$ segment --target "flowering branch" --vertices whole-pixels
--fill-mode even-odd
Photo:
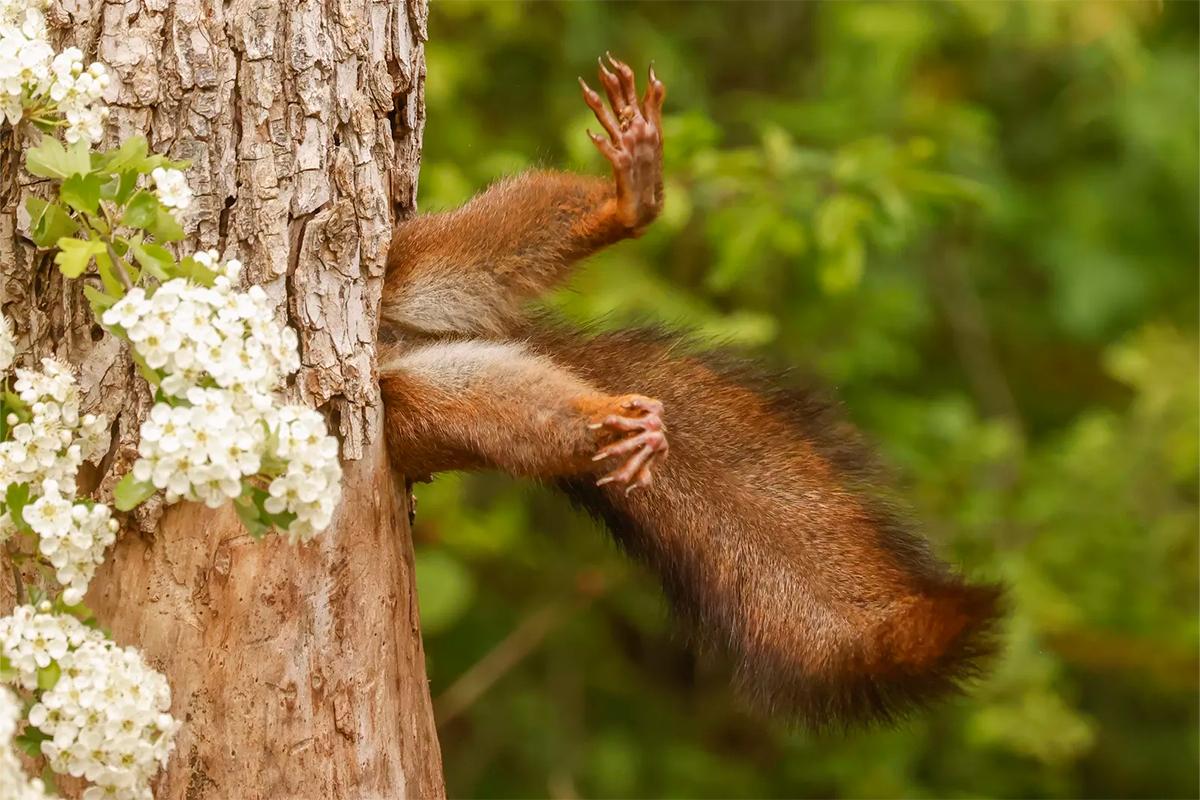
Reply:
[[[242,522],[257,539],[273,528],[294,541],[307,541],[329,525],[342,488],[337,440],[328,433],[323,415],[309,408],[281,403],[277,394],[299,366],[297,333],[275,321],[273,308],[260,286],[239,290],[241,264],[210,249],[179,259],[164,246],[185,237],[175,213],[187,208],[193,198],[180,164],[149,151],[144,137],[130,138],[117,150],[94,151],[109,111],[100,99],[109,81],[103,65],[83,66],[81,51],[70,47],[57,55],[47,42],[42,0],[0,0],[0,122],[31,125],[46,134],[25,153],[25,169],[57,186],[56,197],[26,200],[32,242],[51,251],[64,278],[99,277],[83,288],[97,320],[109,333],[127,342],[138,370],[154,388],[154,405],[140,429],[139,458],[114,489],[115,508],[126,512],[160,490],[168,503],[192,500],[216,508],[231,500]],[[149,779],[167,761],[179,723],[169,715],[170,691],[163,676],[148,668],[134,648],[120,649],[100,631],[82,599],[119,527],[107,505],[76,496],[76,475],[84,459],[98,460],[109,448],[109,422],[102,416],[80,415],[78,387],[68,367],[44,358],[40,370],[15,369],[15,381],[7,377],[16,352],[9,324],[0,314],[0,538],[10,555],[21,605],[0,623],[0,786],[15,786],[20,797],[42,798],[52,775],[26,780],[10,746],[47,758],[49,770],[90,780],[83,797],[150,798]],[[59,587],[50,599],[20,582],[18,563],[30,564]],[[28,722],[21,734],[13,736],[21,716]]]

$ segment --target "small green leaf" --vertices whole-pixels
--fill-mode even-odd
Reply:
[[[245,490],[243,495],[234,500],[234,506],[239,518],[247,530],[256,540],[260,540],[267,531],[267,527],[260,518],[260,509],[249,494],[256,488],[244,483]]]
[[[104,311],[116,304],[117,299],[107,294],[102,292],[90,285],[84,286],[84,292],[92,308],[94,317],[99,321]]]
[[[83,240],[72,238],[63,238],[58,241],[59,252],[55,254],[54,262],[59,265],[64,276],[68,278],[75,278],[84,272],[93,256],[104,253],[106,249],[104,243],[96,240]]]
[[[153,236],[156,241],[162,243],[182,240],[185,236],[185,232],[173,214],[160,206],[155,221],[151,224],[146,226],[147,231]]]
[[[39,668],[37,672],[37,681],[39,689],[43,691],[48,691],[53,688],[58,681],[61,675],[61,669],[56,661],[52,661],[45,667]]]
[[[31,725],[27,725],[22,733],[13,739],[14,743],[23,751],[30,756],[35,758],[41,755],[40,746],[42,742],[53,738],[40,730]]]
[[[141,166],[148,153],[148,145],[146,139],[140,135],[128,139],[117,149],[99,153],[93,155],[93,170],[110,175],[132,169],[143,172],[149,172]]]
[[[130,354],[142,375],[150,384],[156,387],[160,385],[162,381],[162,377],[158,372],[147,365],[142,357],[134,351]]]
[[[94,616],[93,611],[85,605],[82,601],[74,606],[69,606],[64,601],[61,593],[53,600],[53,612],[60,614],[69,614],[81,620],[85,618]]]
[[[189,256],[182,259],[179,264],[175,267],[174,274],[179,277],[189,279],[200,285],[210,287],[215,284],[216,273],[196,261],[193,257]]]
[[[4,416],[14,412],[17,416],[19,422],[29,422],[32,418],[32,413],[24,401],[16,394],[10,391],[5,391],[0,397],[0,405],[3,409]]]
[[[60,196],[62,201],[78,211],[96,215],[101,194],[102,176],[95,174],[75,175],[64,180],[60,188]]]
[[[26,158],[26,169],[33,174],[49,178],[63,179],[76,174],[86,175],[91,172],[90,145],[82,140],[65,149],[53,136],[44,136],[40,145],[27,151]]]
[[[274,527],[281,531],[286,531],[297,517],[295,513],[285,511],[277,514],[273,514],[265,509],[265,502],[271,497],[268,492],[260,488],[251,486],[250,490],[255,505],[258,511],[258,517],[265,525]]]
[[[135,479],[131,472],[122,478],[114,489],[115,504],[118,510],[127,511],[132,509],[155,493],[156,489],[152,483],[148,481],[142,482]]]
[[[33,530],[25,520],[23,514],[23,509],[29,501],[30,489],[27,483],[9,485],[5,495],[5,505],[15,526],[24,533],[32,534]]]
[[[173,255],[158,244],[141,244],[136,241],[130,241],[130,248],[138,262],[144,269],[161,281],[165,281],[173,277],[175,270],[175,263]]]
[[[19,676],[19,671],[12,666],[9,658],[0,652],[0,683],[14,682]]]
[[[26,202],[26,208],[31,217],[30,230],[30,238],[40,247],[48,248],[55,246],[60,238],[72,236],[80,227],[61,206],[38,198],[29,198]]]
[[[132,169],[113,176],[101,186],[101,196],[106,199],[110,199],[120,206],[124,205],[137,188],[136,184],[140,173]]]
[[[41,777],[44,787],[48,790],[51,795],[59,795],[60,793],[56,783],[55,776],[56,774],[50,764],[48,763],[42,767]]]
[[[98,270],[106,291],[111,296],[119,297],[123,295],[124,287],[117,278],[114,272],[111,260],[106,252],[100,253],[95,256],[98,266]]]
[[[818,275],[822,287],[827,295],[837,295],[851,290],[857,287],[861,281],[865,262],[864,244],[860,238],[855,237],[847,240],[840,247],[822,254]]]
[[[865,201],[854,195],[842,192],[834,195],[822,203],[816,212],[815,233],[818,245],[823,249],[835,249],[847,240],[855,237],[859,225],[871,217],[871,208]]]
[[[146,229],[156,220],[159,209],[159,203],[155,195],[147,191],[138,191],[132,198],[126,207],[122,220],[124,225],[136,228]]]

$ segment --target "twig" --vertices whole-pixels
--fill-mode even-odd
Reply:
[[[539,646],[548,634],[558,627],[578,609],[570,609],[571,614],[558,603],[551,603],[525,619],[515,630],[474,665],[434,701],[436,723],[440,726],[454,719],[476,702],[478,698],[500,678]]]
[[[16,605],[25,605],[25,595],[24,586],[18,566],[11,547],[6,548],[9,561],[10,568],[14,582],[14,588]]]
[[[1019,433],[1024,430],[1024,425],[1007,378],[996,354],[988,326],[984,306],[974,285],[956,255],[954,245],[946,243],[946,252],[932,256],[931,263],[938,265],[932,284],[951,330],[953,343],[972,389],[987,414],[1004,418],[1013,424]]]
[[[606,593],[612,584],[601,577],[600,583],[581,581],[580,587],[581,601],[563,606],[562,601],[552,602],[528,617],[504,639],[468,670],[434,701],[435,721],[439,726],[448,723],[473,705],[484,692],[528,655],[537,649],[549,634],[573,616],[587,609],[596,598]]]
[[[117,255],[111,244],[106,240],[105,245],[115,273],[127,292],[133,289],[133,285],[129,276],[124,267],[123,263]]]

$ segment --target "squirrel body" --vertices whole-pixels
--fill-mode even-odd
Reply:
[[[997,586],[968,584],[933,555],[927,543],[881,493],[870,452],[829,403],[768,372],[720,352],[705,352],[685,335],[652,329],[590,334],[528,316],[524,304],[562,283],[579,260],[617,241],[639,235],[661,210],[661,104],[666,91],[650,69],[648,90],[639,102],[630,68],[612,59],[599,73],[610,104],[583,83],[583,94],[608,136],[589,135],[613,166],[614,180],[535,170],[495,184],[458,210],[416,218],[399,226],[389,251],[382,305],[380,372],[389,454],[393,466],[416,478],[447,470],[495,469],[552,482],[610,529],[621,548],[658,574],[674,614],[697,647],[730,659],[738,688],[759,708],[818,727],[893,719],[956,690],[992,652],[1001,591]]]

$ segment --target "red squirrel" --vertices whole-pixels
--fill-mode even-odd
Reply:
[[[995,630],[1000,614],[1000,587],[968,584],[940,560],[880,491],[870,453],[832,405],[751,364],[702,349],[680,334],[639,329],[588,335],[526,313],[525,302],[561,284],[580,260],[618,241],[640,235],[659,215],[663,203],[661,109],[666,90],[650,67],[648,88],[639,102],[633,71],[612,57],[598,72],[608,104],[580,78],[583,96],[607,135],[587,133],[612,166],[612,180],[538,170],[500,181],[457,210],[418,217],[399,226],[390,245],[382,303],[380,374],[390,463],[410,477],[450,470],[495,469],[552,482],[609,528],[620,547],[658,574],[673,613],[697,649],[730,660],[737,688],[760,709],[816,728],[892,720],[956,691],[996,649]]]

